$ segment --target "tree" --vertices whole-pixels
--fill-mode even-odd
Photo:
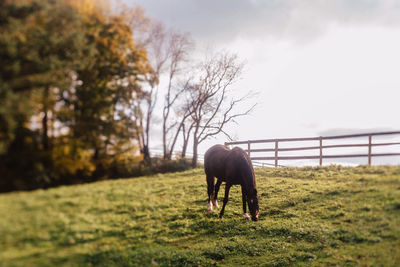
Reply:
[[[179,83],[174,86],[174,82],[181,73],[183,69],[183,65],[187,59],[189,50],[191,47],[191,42],[188,35],[174,32],[170,32],[168,46],[166,51],[168,56],[168,69],[167,67],[168,83],[165,94],[163,110],[163,126],[162,130],[163,142],[163,149],[164,159],[171,159],[174,148],[179,134],[185,121],[189,116],[188,112],[183,112],[180,120],[170,121],[170,114],[179,97],[185,92],[185,86],[175,86],[180,84]],[[170,137],[168,135],[172,133]]]
[[[108,1],[86,0],[24,0],[16,1],[6,0],[0,2],[0,60],[2,64],[0,71],[0,168],[3,178],[0,182],[1,191],[3,187],[21,189],[54,184],[62,178],[65,184],[74,179],[80,180],[94,177],[93,172],[102,175],[108,174],[101,167],[136,150],[135,130],[137,122],[135,117],[131,116],[129,108],[142,92],[140,82],[146,79],[152,72],[144,50],[135,46],[131,28],[122,14],[109,13],[100,5]]]
[[[136,125],[136,131],[141,153],[146,163],[150,164],[151,160],[149,148],[151,129],[153,114],[157,102],[159,87],[159,79],[163,72],[164,66],[168,58],[168,56],[164,48],[166,35],[163,25],[159,23],[151,24],[151,21],[145,19],[141,9],[135,9],[134,15],[136,18],[132,20],[131,25],[134,30],[138,33],[139,39],[139,47],[146,50],[153,72],[147,76],[142,85],[143,86],[142,93],[138,96],[137,101],[132,102],[135,117],[139,121]]]
[[[23,124],[36,112],[42,112],[42,147],[48,148],[48,116],[55,104],[52,88],[64,86],[69,83],[68,71],[75,66],[84,53],[84,33],[79,31],[82,21],[74,8],[62,2],[42,1],[2,1],[0,7],[1,13],[0,30],[0,58],[2,65],[0,76],[0,103],[2,107],[0,114],[1,127],[0,134],[1,138],[0,145],[2,152],[6,151],[7,147],[13,140],[13,132],[16,126]],[[37,104],[41,104],[42,108]]]
[[[68,113],[71,117],[66,119],[72,122],[70,127],[73,138],[78,139],[89,149],[93,151],[93,159],[101,169],[111,151],[124,150],[120,143],[126,143],[125,149],[132,148],[130,141],[134,135],[136,121],[125,111],[142,92],[139,83],[151,70],[144,51],[136,49],[133,40],[131,28],[119,15],[108,16],[95,10],[89,10],[86,15],[85,26],[87,30],[87,39],[93,41],[95,51],[93,56],[85,58],[85,66],[76,70],[77,79],[80,83],[70,89],[63,97],[66,107],[73,111]]]
[[[16,1],[6,0],[0,2],[0,59],[2,66],[0,74],[0,167],[3,179],[0,183],[0,190],[15,188],[23,189],[44,186],[50,183],[52,176],[52,154],[49,137],[49,130],[57,102],[61,91],[55,89],[67,86],[72,82],[67,72],[76,67],[85,53],[86,44],[85,33],[82,29],[82,20],[76,9],[65,1],[34,0],[30,1]]]
[[[247,115],[254,109],[255,105],[240,112],[236,112],[236,108],[252,95],[251,91],[243,97],[237,98],[233,97],[232,85],[240,78],[243,70],[244,64],[239,61],[237,55],[224,52],[220,52],[201,63],[197,72],[199,73],[194,82],[188,83],[187,89],[190,93],[189,108],[193,125],[193,152],[192,167],[197,166],[198,145],[208,138],[222,133],[229,137],[229,134],[224,131],[224,127],[231,122],[234,122],[236,118]]]
[[[195,126],[195,121],[191,119],[191,115],[190,102],[184,102],[186,103],[182,105],[181,110],[181,115],[183,112],[182,121],[181,119],[182,129],[182,145],[181,158],[186,158],[187,146],[188,148],[190,136],[194,126]]]
[[[140,47],[146,50],[151,65],[154,71],[153,76],[149,76],[144,85],[143,83],[143,92],[138,101],[134,104],[136,116],[139,122],[137,125],[137,131],[139,142],[143,156],[146,162],[150,162],[149,143],[153,113],[158,99],[158,95],[161,90],[164,95],[164,99],[162,113],[162,133],[163,153],[164,159],[170,159],[176,143],[181,128],[179,122],[171,120],[170,114],[174,107],[178,98],[183,93],[184,88],[180,87],[178,78],[188,57],[189,48],[192,44],[188,35],[178,33],[172,30],[166,30],[163,24],[156,22],[152,22],[145,17],[142,9],[136,8],[132,13],[131,25],[139,40]],[[160,82],[163,87],[160,88]],[[161,81],[166,78],[165,82]]]

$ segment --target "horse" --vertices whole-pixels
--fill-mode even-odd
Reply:
[[[225,189],[225,194],[222,208],[220,212],[219,218],[222,219],[226,205],[228,201],[229,191],[232,185],[241,185],[243,208],[243,215],[245,219],[250,219],[250,217],[246,211],[246,201],[250,211],[252,221],[257,221],[259,214],[259,200],[258,200],[254,170],[250,158],[244,150],[238,147],[230,149],[222,145],[214,145],[206,151],[204,158],[204,167],[207,181],[208,203],[208,211],[211,212],[215,206],[215,208],[219,208],[217,198],[219,189],[222,182],[226,182]],[[218,178],[216,183],[214,186],[214,177]]]

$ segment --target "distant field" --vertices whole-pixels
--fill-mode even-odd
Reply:
[[[355,266],[361,265],[400,266],[400,167],[345,167],[332,166],[320,168],[302,168],[256,169],[256,176],[260,201],[260,218],[258,222],[246,221],[242,218],[240,186],[232,187],[230,197],[223,220],[219,220],[216,212],[208,214],[205,178],[201,169],[178,173],[131,179],[115,180],[29,192],[12,193],[0,195],[0,266],[114,266],[203,266],[207,265],[294,266],[326,265]],[[219,198],[221,203],[223,195],[223,184]]]

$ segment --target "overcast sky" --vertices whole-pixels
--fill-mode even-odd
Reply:
[[[239,140],[292,137],[313,136],[387,130],[400,130],[400,100],[400,0],[338,0],[334,1],[312,0],[295,1],[275,0],[157,0],[124,1],[132,6],[141,5],[148,16],[182,32],[189,32],[199,47],[213,46],[217,49],[226,49],[236,53],[247,62],[246,71],[237,87],[243,92],[250,90],[261,92],[258,98],[259,105],[252,116],[238,120],[239,124],[231,126],[228,131]],[[205,151],[209,145],[226,141],[224,135],[201,145],[200,151]]]

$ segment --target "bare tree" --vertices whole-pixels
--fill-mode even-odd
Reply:
[[[171,159],[172,154],[179,134],[185,121],[189,116],[188,112],[178,112],[174,118],[170,119],[171,112],[176,104],[180,96],[184,93],[186,86],[179,85],[179,76],[184,68],[184,66],[187,61],[189,53],[189,50],[192,46],[192,42],[187,34],[180,34],[170,30],[168,46],[166,52],[168,56],[168,66],[167,70],[168,82],[165,94],[163,110],[162,116],[163,116],[162,134],[164,159]]]
[[[139,122],[136,127],[138,135],[139,145],[146,161],[150,161],[149,144],[150,129],[153,115],[156,105],[159,92],[163,91],[164,97],[164,101],[162,111],[162,133],[163,151],[164,159],[170,159],[176,143],[178,135],[181,130],[182,117],[174,118],[170,117],[171,112],[179,97],[183,93],[184,88],[177,86],[178,78],[187,59],[191,42],[188,34],[181,34],[171,30],[166,30],[163,24],[151,21],[145,15],[143,9],[139,8],[134,9],[129,12],[130,24],[134,33],[136,46],[145,51],[152,67],[154,70],[154,76],[146,79],[147,85],[144,93],[138,98],[136,112],[136,117]],[[166,82],[163,81],[166,77]]]
[[[150,135],[150,131],[153,113],[157,102],[159,87],[159,80],[169,56],[164,47],[167,37],[163,25],[159,23],[152,25],[147,38],[142,42],[146,47],[148,57],[154,71],[154,76],[147,78],[148,88],[145,92],[142,99],[139,99],[141,107],[137,115],[140,120],[139,136],[142,136],[142,144],[141,148],[145,161],[150,162],[150,153],[149,149]]]
[[[154,76],[146,79],[148,86],[138,98],[135,108],[135,116],[137,120],[136,128],[140,147],[145,159],[150,161],[149,144],[150,128],[158,94],[161,89],[164,93],[164,100],[162,110],[162,138],[164,159],[170,159],[181,132],[183,138],[182,157],[185,157],[190,135],[193,135],[193,165],[197,164],[197,148],[200,143],[212,136],[222,133],[229,136],[224,130],[225,126],[236,118],[250,113],[254,106],[238,114],[234,108],[250,95],[236,99],[230,97],[230,87],[241,75],[244,64],[239,62],[237,56],[222,52],[202,64],[198,70],[197,79],[189,78],[183,73],[192,44],[188,35],[171,31],[166,31],[162,24],[154,24],[143,15],[143,10],[136,9],[131,23],[136,39],[136,45],[147,51],[147,55],[154,70]],[[180,84],[183,76],[188,80],[184,85]],[[160,83],[160,80],[165,78],[165,82]]]
[[[193,153],[192,166],[196,168],[198,153],[198,145],[210,137],[223,133],[229,138],[229,134],[224,131],[224,127],[230,122],[234,122],[236,118],[249,114],[254,108],[256,104],[238,113],[235,109],[248,98],[253,95],[251,92],[242,97],[236,98],[232,97],[232,86],[240,77],[242,73],[244,65],[242,62],[239,62],[237,55],[224,52],[220,52],[215,55],[201,64],[198,71],[200,73],[196,82],[189,85],[187,89],[190,93],[190,112],[193,123]]]
[[[139,8],[130,11],[130,18],[129,22],[135,37],[135,43],[138,49],[147,55],[148,58],[153,71],[152,75],[145,77],[141,92],[137,95],[136,100],[132,104],[132,108],[137,122],[135,126],[139,147],[145,161],[149,163],[151,160],[149,148],[151,128],[154,110],[156,106],[158,95],[160,77],[164,71],[165,66],[168,60],[169,56],[166,46],[168,39],[168,37],[165,29],[162,23],[155,23],[145,16],[143,9]]]

